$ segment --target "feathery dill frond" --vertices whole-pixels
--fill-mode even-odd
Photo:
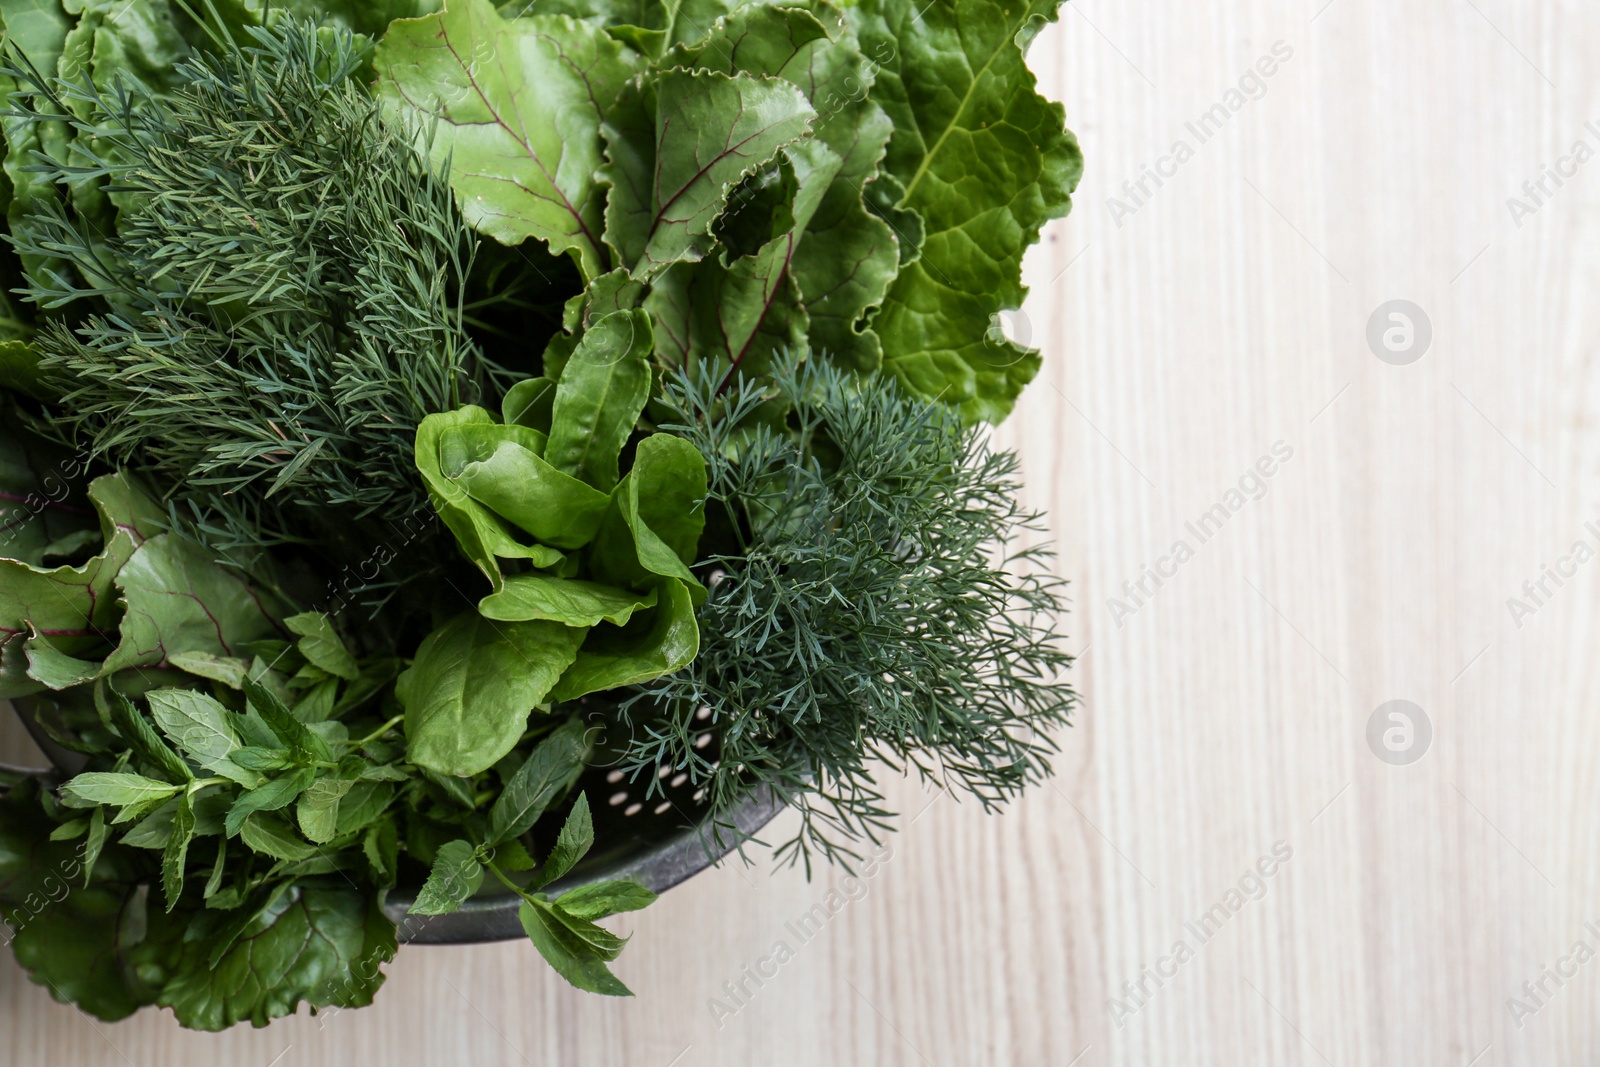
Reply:
[[[373,520],[412,512],[426,498],[412,460],[414,430],[424,416],[475,400],[485,371],[462,327],[459,299],[475,245],[441,176],[431,171],[403,134],[380,124],[375,104],[351,77],[365,56],[351,35],[287,19],[270,29],[252,29],[253,44],[188,60],[180,89],[161,99],[125,82],[109,90],[50,81],[24,68],[9,71],[26,88],[19,113],[41,123],[81,114],[72,160],[43,160],[42,169],[62,184],[102,178],[121,215],[117,235],[101,234],[59,202],[17,242],[18,252],[71,267],[33,272],[27,297],[45,309],[83,302],[94,309],[71,327],[54,321],[36,337],[44,370],[62,395],[52,406],[55,433],[115,465],[135,464],[170,497],[198,505],[204,527],[223,553],[297,540],[370,549]]]
[[[1050,730],[1067,724],[1077,697],[1060,677],[1073,660],[1061,647],[1062,582],[1048,574],[1049,549],[1016,545],[1039,522],[1017,504],[1017,457],[993,450],[947,406],[910,399],[886,377],[859,382],[824,361],[788,362],[772,373],[777,392],[794,400],[787,430],[765,424],[757,411],[770,397],[747,382],[718,399],[715,384],[677,376],[663,388],[678,431],[698,447],[709,464],[708,522],[727,519],[736,546],[710,559],[710,595],[700,613],[701,651],[689,668],[639,689],[625,710],[636,729],[628,761],[637,773],[664,764],[687,770],[724,817],[758,787],[772,787],[802,812],[802,828],[777,854],[791,862],[855,857],[851,841],[876,838],[889,819],[871,760],[970,794],[989,809],[1049,773]],[[709,728],[721,739],[714,763],[694,741]],[[738,838],[731,823],[718,822],[718,833]]]

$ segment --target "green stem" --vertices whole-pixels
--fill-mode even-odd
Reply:
[[[533,895],[514,883],[492,862],[484,862],[484,866],[500,881],[525,901],[531,904],[537,903]]]
[[[352,743],[356,748],[360,748],[374,740],[404,720],[404,714],[392,718],[371,734],[361,740]]]

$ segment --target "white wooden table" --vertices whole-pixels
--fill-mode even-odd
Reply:
[[[188,1034],[154,1011],[109,1027],[59,1005],[0,960],[0,1063],[35,1065],[367,1064],[710,1065],[1411,1065],[1590,1064],[1600,1058],[1600,960],[1573,958],[1576,941],[1597,952],[1600,914],[1600,560],[1600,160],[1599,9],[1580,0],[1326,0],[1124,4],[1079,0],[1035,47],[1034,65],[1082,138],[1089,168],[1076,208],[1031,261],[1025,328],[1046,353],[1046,369],[1000,437],[1023,448],[1032,501],[1050,510],[1075,596],[1076,683],[1086,699],[1054,781],[997,818],[907,786],[895,791],[908,812],[891,860],[805,942],[788,929],[838,882],[730,868],[695,879],[637,918],[619,971],[639,996],[623,1003],[568,991],[525,944],[403,950],[374,1009],[213,1036]],[[782,940],[795,953],[743,1003],[726,992]],[[1430,728],[1385,717],[1371,746],[1368,720],[1389,700],[1412,701]],[[1409,351],[1403,321],[1381,317],[1374,350],[1368,319],[1396,299],[1413,302]]]

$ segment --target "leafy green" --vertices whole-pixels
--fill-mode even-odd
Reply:
[[[641,595],[598,583],[529,574],[510,578],[501,592],[486,597],[479,605],[480,612],[487,619],[502,621],[548,620],[560,622],[572,627],[589,628],[603,621],[619,626],[625,625],[636,610],[655,606],[657,598],[656,590]]]
[[[581,858],[587,854],[594,842],[594,832],[592,819],[586,795],[580,793],[559,834],[557,840],[533,884],[534,888],[542,888],[567,874]]]
[[[389,112],[415,131],[419,143],[438,162],[448,161],[463,213],[473,227],[509,245],[533,236],[547,242],[553,251],[573,254],[587,279],[605,272],[608,256],[601,240],[601,192],[594,173],[601,162],[600,108],[620,91],[637,66],[629,51],[598,28],[558,14],[504,20],[487,0],[450,0],[442,14],[395,24],[377,49],[378,93]]]
[[[574,659],[584,631],[549,621],[495,622],[470,609],[425,639],[412,666],[396,681],[396,694],[406,711],[406,734],[410,761],[443,774],[469,778],[492,765],[509,752],[525,730],[529,713],[546,699],[552,687]]]
[[[632,996],[631,991],[613,975],[605,965],[621,947],[612,948],[601,935],[609,936],[600,928],[561,913],[557,905],[537,899],[523,901],[519,909],[519,917],[525,932],[546,961],[575,988],[611,996]],[[604,944],[604,948],[596,947],[595,941]]]
[[[1072,693],[1055,684],[1057,588],[1010,540],[1030,519],[1015,507],[1012,460],[985,452],[965,423],[1004,417],[1038,355],[997,339],[993,316],[1021,301],[1020,255],[1064,211],[1080,165],[1059,108],[1037,97],[1023,52],[1057,5],[960,0],[919,11],[876,0],[544,0],[536,10],[484,0],[207,0],[1,0],[5,224],[14,255],[0,250],[0,297],[0,692],[82,765],[56,792],[26,780],[0,799],[0,913],[18,933],[19,959],[58,996],[111,1019],[155,1003],[202,1030],[370,1000],[396,947],[382,895],[416,889],[415,914],[459,909],[489,876],[517,899],[526,935],[559,974],[588,991],[628,994],[609,968],[627,942],[595,921],[648,905],[655,894],[628,880],[583,885],[597,829],[578,779],[593,758],[585,723],[623,699],[626,771],[655,789],[680,769],[710,805],[714,840],[744,840],[730,815],[755,790],[769,788],[801,810],[801,833],[779,855],[844,858],[887,817],[869,760],[910,768],[994,805],[1048,771],[1046,729],[1066,721]]]
[[[671,68],[624,86],[603,123],[607,162],[599,174],[611,186],[606,208],[605,239],[636,279],[647,280],[676,261],[701,259],[711,247],[711,225],[724,209],[731,186],[774,157],[779,149],[806,134],[816,113],[794,86],[773,80]]]
[[[164,799],[180,792],[181,786],[132,774],[88,772],[77,776],[63,788],[63,799],[70,806],[87,808],[102,805],[123,807],[143,803],[153,799]]]
[[[556,797],[568,789],[582,768],[586,749],[581,722],[573,720],[562,726],[539,744],[510,779],[491,811],[486,844],[492,847],[508,842],[527,832]]]
[[[610,492],[618,480],[618,457],[646,404],[652,377],[646,358],[652,348],[650,317],[643,310],[613,312],[596,321],[585,333],[562,371],[553,400],[551,430],[543,459],[561,472],[579,477],[602,492]]]
[[[885,367],[914,395],[956,405],[969,420],[1001,421],[1040,366],[1037,353],[1009,341],[995,341],[989,327],[1000,310],[1019,307],[1025,293],[1020,283],[1022,254],[1048,219],[1065,215],[1083,167],[1076,139],[1065,129],[1063,108],[1038,96],[1024,58],[1026,45],[1055,14],[1059,0],[953,0],[924,9],[891,0],[860,0],[853,13],[864,49],[880,63],[871,95],[894,123],[883,168],[904,188],[895,208],[915,212],[927,228],[919,259],[903,267],[890,286],[872,326],[883,340]]]
[[[392,959],[396,948],[394,928],[377,907],[377,902],[345,886],[294,886],[243,912],[223,941],[202,937],[184,944],[181,965],[161,993],[160,1004],[171,1007],[181,1023],[198,1029],[218,1030],[247,1020],[260,1027],[272,1019],[293,1013],[302,1000],[316,1007],[354,1007],[367,1005],[384,978],[377,965]]]
[[[284,626],[300,637],[297,647],[303,656],[312,664],[331,674],[352,682],[360,677],[360,669],[356,659],[340,637],[327,613],[309,612],[289,617],[283,620]]]
[[[458,910],[467,899],[476,893],[484,878],[484,867],[477,861],[473,845],[463,840],[449,842],[439,849],[427,880],[418,893],[410,912],[419,915],[438,915]]]

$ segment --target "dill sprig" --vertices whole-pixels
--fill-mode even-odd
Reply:
[[[13,243],[52,266],[32,272],[26,296],[44,309],[85,302],[94,309],[71,327],[54,320],[35,339],[43,369],[60,394],[48,413],[55,433],[115,465],[135,465],[170,498],[192,505],[215,547],[225,553],[297,541],[367,552],[382,536],[375,519],[414,513],[426,500],[411,457],[415,428],[424,416],[474,400],[487,370],[463,331],[460,300],[475,245],[442,177],[427,166],[403,132],[380,125],[376,105],[352,77],[366,55],[351,34],[286,19],[269,29],[250,29],[254,42],[188,60],[178,90],[160,98],[120,79],[111,89],[46,79],[17,58],[8,72],[27,90],[13,99],[15,116],[42,123],[75,114],[77,154],[70,160],[42,158],[37,168],[60,183],[102,179],[121,213],[116,235],[103,234],[59,202]]]
[[[988,810],[1049,773],[1050,730],[1067,724],[1077,697],[1060,678],[1073,659],[1061,646],[1062,582],[1048,574],[1049,549],[1017,545],[1039,522],[1017,504],[1016,456],[992,450],[946,406],[909,398],[888,378],[858,382],[824,361],[790,362],[772,374],[776,392],[793,400],[787,426],[775,427],[761,414],[771,395],[746,382],[719,399],[715,383],[678,376],[664,383],[671,427],[697,445],[709,465],[708,527],[727,530],[727,550],[708,560],[710,595],[700,614],[702,649],[689,668],[640,689],[624,709],[636,728],[628,759],[636,774],[671,764],[707,788],[722,837],[740,836],[726,818],[753,790],[769,786],[802,812],[802,827],[776,854],[790,862],[857,858],[851,842],[876,838],[889,817],[871,760],[972,795]],[[709,728],[721,741],[713,760],[695,742]]]

